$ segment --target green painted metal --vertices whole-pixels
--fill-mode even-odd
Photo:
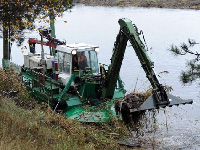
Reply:
[[[103,91],[103,97],[106,98],[112,98],[115,90],[115,88],[118,78],[122,63],[124,56],[125,51],[128,39],[125,35],[120,32],[117,36],[116,39],[116,41],[114,45],[113,52],[111,59],[111,63],[108,69],[108,71],[106,79],[106,83],[102,91]]]
[[[113,118],[117,119],[121,119],[121,115],[119,114],[117,115],[115,110],[115,106],[114,99],[122,98],[125,94],[123,89],[121,88],[116,89],[114,93],[113,100],[108,100],[104,101],[99,99],[98,96],[97,91],[94,90],[98,88],[99,88],[99,84],[94,82],[85,82],[80,90],[80,94],[81,100],[78,96],[76,97],[69,97],[69,100],[66,101],[69,107],[65,110],[65,116],[72,119],[77,119],[78,121],[85,122],[106,122],[112,119]],[[72,100],[75,99],[75,102]],[[72,103],[68,103],[72,101]],[[72,104],[72,108],[71,106]]]
[[[26,69],[26,71],[22,73],[22,79],[26,84],[27,88],[30,90],[34,97],[36,97],[38,100],[39,101],[48,103],[52,105],[53,105],[53,100],[59,98],[55,96],[59,94],[59,88],[60,85],[50,77],[46,75],[35,71],[30,69]],[[41,83],[39,78],[41,77],[39,76],[44,76],[45,78],[46,79],[44,84]]]
[[[69,97],[70,98],[66,101],[67,105],[67,109],[70,109],[71,107],[78,106],[82,105],[82,103],[78,96],[73,96]]]
[[[64,93],[65,95],[68,90],[71,84],[75,78],[75,75],[72,74],[68,82],[60,95],[58,99],[58,102],[61,102],[64,95]]]
[[[156,104],[157,105],[167,105],[170,103],[165,89],[159,82],[153,69],[154,67],[153,62],[152,62],[147,54],[147,51],[144,44],[143,43],[140,39],[139,35],[140,35],[136,26],[132,24],[132,21],[128,19],[124,18],[123,19],[119,19],[120,30],[118,35],[117,36],[116,41],[114,45],[112,57],[110,66],[108,67],[108,71],[106,76],[105,85],[102,90],[103,99],[104,98],[112,98],[113,94],[115,90],[115,85],[117,81],[122,63],[127,43],[128,39],[129,40],[146,74],[146,76],[150,82],[153,88],[153,93],[155,98]],[[120,86],[122,86],[120,82]]]
[[[126,91],[124,88],[124,85],[122,80],[121,79],[120,75],[118,77],[118,81],[119,87],[123,92],[125,95]]]
[[[118,89],[117,88],[114,92],[113,99],[117,99],[121,98],[125,96],[125,94],[124,90]]]
[[[140,39],[139,35],[140,35],[136,26],[132,24],[132,21],[128,19],[119,19],[120,29],[122,34],[126,36],[130,42],[142,66],[142,67],[146,74],[146,76],[150,82],[153,88],[153,91],[154,99],[156,102],[157,108],[160,104],[161,105],[165,106],[170,104],[169,97],[168,99],[167,93],[165,87],[161,85],[153,69],[154,67],[153,62],[152,62],[147,54],[147,49],[146,49],[144,44],[143,43]]]
[[[73,119],[75,119],[82,122],[107,122],[114,118],[117,119],[121,120],[122,118],[120,114],[117,115],[115,110],[114,105],[115,105],[113,100],[111,100],[103,103],[97,106],[87,107],[75,107],[71,109],[66,111],[64,114],[66,117]]]
[[[80,95],[81,95],[83,99],[97,99],[97,95],[95,90],[97,85],[99,84],[91,83],[86,82],[85,84],[84,82],[84,84],[80,91]]]
[[[128,38],[128,39],[131,43],[133,48],[135,51],[136,55],[137,55],[140,62],[143,68],[146,73],[147,74],[147,78],[152,82],[152,77],[149,77],[148,75],[151,74],[150,72],[154,66],[153,63],[149,57],[147,53],[147,49],[146,51],[145,46],[143,43],[140,39],[139,34],[137,30],[136,26],[133,25],[131,20],[124,18],[126,19],[119,19],[120,29],[122,29],[125,33]],[[157,88],[153,83],[153,88]]]
[[[145,102],[141,105],[140,109],[145,110],[153,108],[158,108],[158,104],[165,107],[169,103],[165,103],[168,101],[162,101],[162,99],[168,99],[164,88],[159,82],[153,70],[153,63],[148,56],[144,45],[140,39],[138,31],[136,26],[128,19],[119,19],[120,31],[116,38],[110,65],[108,66],[108,70],[105,70],[104,66],[101,65],[100,74],[96,74],[96,70],[94,73],[91,67],[84,70],[74,71],[73,70],[71,76],[66,85],[62,86],[60,82],[53,79],[45,74],[40,73],[35,71],[31,69],[26,69],[22,74],[22,79],[26,84],[27,87],[36,98],[37,99],[42,102],[45,102],[51,105],[54,110],[61,109],[66,117],[84,122],[107,122],[113,118],[117,119],[121,119],[121,115],[116,113],[115,108],[115,99],[119,99],[124,97],[126,92],[122,81],[119,75],[128,39],[129,40],[141,64],[145,72],[147,77],[152,85],[154,94]],[[174,98],[174,96],[169,95],[170,98],[176,99],[175,101],[172,101],[171,105],[190,103],[192,101],[182,102],[178,99]],[[55,34],[55,29],[53,25],[52,30],[52,34]],[[45,82],[41,83],[41,77],[45,78]],[[132,109],[131,112],[139,111]],[[55,70],[52,71],[55,73]]]
[[[94,82],[87,82],[83,83],[82,92],[79,93],[83,95],[81,96],[65,96],[70,86],[74,80],[76,76],[72,74],[71,78],[70,79],[63,90],[57,94],[53,92],[53,91],[58,89],[58,85],[57,87],[53,82],[53,79],[43,74],[34,71],[29,69],[27,69],[23,74],[23,80],[27,82],[26,83],[27,87],[31,90],[32,94],[41,102],[49,103],[53,108],[57,102],[61,102],[65,101],[67,105],[67,106],[64,110],[64,115],[69,118],[74,119],[76,119],[83,122],[104,122],[108,121],[113,118],[117,119],[121,119],[121,116],[116,114],[114,106],[115,105],[113,100],[109,100],[105,102],[101,103],[99,99],[97,97],[95,90],[96,86],[100,85]],[[113,98],[119,98],[124,97],[124,92],[120,88],[115,91]],[[39,79],[38,77],[42,75],[45,76],[46,80],[45,85],[41,84]],[[89,105],[88,101],[93,104],[91,105],[93,106]],[[40,83],[39,85],[37,84]]]
[[[56,81],[49,77],[43,74],[36,72],[32,70],[27,70],[25,73],[25,77],[28,84],[29,88],[32,88],[32,93],[37,97],[43,101],[48,97],[48,101],[53,105],[57,104],[56,105],[55,109],[62,104],[64,108],[62,108],[64,111],[66,116],[73,119],[77,119],[81,121],[87,121],[91,122],[100,121],[107,121],[114,116],[116,117],[116,113],[114,107],[114,103],[113,99],[118,99],[124,97],[126,91],[124,87],[123,83],[119,75],[120,70],[124,56],[125,51],[128,39],[130,41],[147,76],[147,77],[155,90],[156,91],[161,89],[161,96],[163,99],[162,94],[165,94],[165,90],[162,91],[162,87],[159,83],[154,73],[153,68],[153,63],[148,56],[144,45],[140,39],[139,34],[136,27],[132,23],[129,19],[119,19],[120,31],[116,38],[116,41],[114,45],[113,52],[111,60],[111,64],[108,66],[108,70],[101,74],[101,81],[95,79],[91,68],[87,68],[83,71],[80,71],[76,73],[72,74],[64,89],[59,86]],[[77,92],[72,94],[68,91],[76,77],[79,78],[80,82],[78,85],[73,85],[73,89]],[[54,18],[49,17],[54,20],[51,22],[52,28],[52,35],[55,36]],[[44,86],[40,81],[41,76],[45,77],[46,80]],[[118,86],[116,86],[117,80],[118,82]]]
[[[56,38],[55,29],[55,16],[50,14],[49,15],[50,21],[51,35],[52,37]],[[50,48],[50,55],[54,56],[55,54],[55,48],[48,47]]]

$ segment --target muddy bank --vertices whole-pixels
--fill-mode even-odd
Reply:
[[[198,0],[74,0],[74,3],[77,4],[82,4],[94,6],[112,6],[129,7],[133,6],[136,7],[148,7],[165,8],[173,8],[190,9],[200,9],[200,1]]]

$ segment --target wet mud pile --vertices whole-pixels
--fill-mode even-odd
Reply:
[[[122,116],[123,121],[127,124],[131,124],[132,127],[136,129],[140,123],[141,117],[142,119],[145,114],[145,111],[140,111],[132,112],[131,114],[130,109],[136,109],[140,107],[149,96],[149,94],[152,92],[148,91],[145,93],[131,93],[127,95],[123,98],[116,100],[115,105],[115,107],[117,114],[121,114]]]
[[[131,93],[125,96],[125,97],[120,99],[116,101],[115,106],[117,111],[124,112],[129,112],[130,108],[131,109],[137,108],[136,109],[147,99],[146,96],[145,96],[141,94]]]
[[[137,7],[149,7],[166,8],[173,8],[190,9],[200,9],[200,1],[198,0],[74,0],[73,2],[76,4],[82,4],[96,6],[113,6],[128,7],[132,6]]]

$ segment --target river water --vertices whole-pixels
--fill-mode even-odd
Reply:
[[[115,7],[96,7],[79,5],[74,7],[71,11],[65,12],[61,18],[57,18],[56,25],[56,35],[59,40],[65,39],[67,43],[74,43],[81,42],[100,46],[99,57],[99,62],[106,64],[109,64],[115,39],[119,30],[118,22],[119,18],[130,18],[139,30],[143,30],[146,42],[149,50],[148,53],[150,57],[155,64],[155,71],[158,73],[165,71],[170,72],[166,74],[160,74],[160,80],[163,85],[167,85],[173,88],[172,94],[180,96],[181,98],[194,100],[195,104],[169,108],[160,111],[156,116],[157,127],[155,132],[146,132],[136,140],[134,131],[133,133],[133,137],[127,141],[131,143],[141,143],[142,148],[149,149],[200,149],[200,115],[200,111],[199,88],[198,83],[187,86],[183,86],[180,82],[179,77],[181,70],[185,70],[185,62],[193,57],[191,56],[174,57],[168,50],[171,44],[179,45],[183,42],[187,42],[188,38],[199,40],[200,30],[199,31],[200,19],[199,20],[200,11],[194,10],[167,9],[149,8],[139,8],[131,7],[127,8]],[[135,89],[141,92],[147,89],[150,85],[132,47],[128,46],[125,55],[121,70],[121,77],[125,84],[125,87],[129,93]],[[21,65],[23,64],[23,54],[28,53],[28,50],[24,49],[24,53],[21,52],[21,47],[17,47],[15,42],[12,47],[12,61]],[[37,32],[27,33],[26,36],[30,36],[39,37]],[[0,48],[0,56],[2,59],[2,46]],[[199,51],[199,44],[194,47]],[[0,39],[0,44],[2,45],[2,39]],[[28,46],[25,42],[24,46]],[[36,22],[36,24],[41,25]]]

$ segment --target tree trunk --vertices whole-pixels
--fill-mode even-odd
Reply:
[[[8,30],[4,29],[3,30],[3,59],[9,59],[9,50],[8,37]]]
[[[9,43],[8,39],[9,37],[8,28],[5,27],[7,27],[7,23],[3,23],[3,56],[2,65],[4,69],[8,68],[8,60],[10,59],[9,54],[10,53],[9,50]]]
[[[55,31],[55,16],[54,16],[50,13],[49,15],[50,21],[51,35],[52,37],[56,38]],[[51,52],[50,50],[51,55],[55,56],[55,48],[52,48]]]

